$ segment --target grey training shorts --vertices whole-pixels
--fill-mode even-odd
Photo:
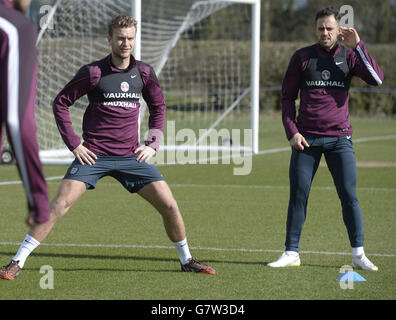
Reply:
[[[85,183],[87,189],[94,189],[98,180],[106,176],[110,176],[118,180],[129,192],[133,193],[137,192],[146,185],[152,182],[164,180],[163,176],[155,166],[146,162],[138,162],[136,159],[137,155],[133,156],[101,156],[97,155],[98,159],[96,159],[94,165],[89,165],[87,164],[81,165],[79,161],[75,159],[68,169],[63,179],[69,179],[81,181]]]

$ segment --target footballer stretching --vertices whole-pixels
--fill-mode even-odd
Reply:
[[[28,256],[47,236],[57,221],[64,215],[86,190],[95,188],[97,181],[106,175],[117,179],[129,193],[137,193],[155,207],[162,216],[167,235],[174,244],[179,257],[182,271],[210,274],[217,273],[214,269],[198,261],[191,256],[187,242],[184,222],[176,201],[163,177],[156,167],[147,162],[158,150],[165,118],[166,104],[159,83],[152,67],[140,61],[136,61],[132,55],[135,39],[137,23],[132,17],[120,16],[113,19],[109,26],[108,40],[111,47],[111,54],[101,60],[82,67],[54,100],[53,109],[57,126],[65,144],[75,154],[75,159],[68,169],[55,198],[51,204],[49,221],[42,225],[32,227],[12,261],[0,271],[0,278],[14,279],[22,268]],[[73,130],[69,110],[73,103],[83,95],[88,95],[89,104],[83,117],[83,143]],[[149,109],[149,138],[142,147],[139,143],[138,136],[139,100],[141,96],[146,102]]]

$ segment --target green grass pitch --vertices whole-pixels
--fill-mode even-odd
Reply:
[[[341,214],[341,209],[331,177],[326,167],[320,167],[314,181],[309,201],[308,212],[301,243],[301,268],[271,269],[265,265],[278,257],[283,249],[288,198],[288,177],[289,151],[254,155],[251,174],[244,176],[233,176],[233,164],[174,165],[160,167],[178,202],[185,220],[191,253],[197,258],[218,270],[215,276],[181,273],[175,249],[166,236],[160,215],[147,203],[136,195],[130,195],[113,179],[105,178],[98,183],[96,190],[86,192],[63,219],[58,223],[43,244],[29,257],[21,274],[15,281],[0,280],[0,299],[51,299],[182,300],[273,300],[283,299],[313,300],[376,299],[394,300],[396,296],[396,182],[396,120],[353,118],[355,149],[358,165],[358,195],[363,212],[366,242],[365,247],[366,254],[379,268],[378,272],[355,270],[368,281],[354,283],[353,289],[342,289],[337,280],[342,265],[351,265],[351,252]],[[26,211],[25,195],[21,185],[5,183],[19,180],[15,166],[0,166],[0,198],[2,203],[0,215],[0,265],[6,265],[15,253],[28,230],[24,222]],[[280,118],[263,117],[260,122],[260,150],[287,147]],[[53,289],[42,289],[40,284],[45,273],[40,273],[40,269],[47,265],[53,269]],[[46,166],[45,170],[46,178],[62,176],[67,168],[63,166]],[[50,198],[54,198],[60,179],[48,180]],[[369,137],[388,137],[370,141],[358,140]]]

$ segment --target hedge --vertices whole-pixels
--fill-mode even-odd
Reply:
[[[246,88],[249,84],[250,48],[249,43],[242,41],[234,41],[224,40],[220,41],[180,40],[174,49],[160,77],[171,77],[173,90],[184,90],[190,85],[210,85],[209,75],[201,70],[212,70],[212,72],[222,72],[222,68],[230,68],[224,61],[224,52],[231,50],[242,59],[238,63],[238,71],[224,72],[235,78],[236,73],[241,79],[237,81]],[[356,88],[371,88],[357,77],[352,80],[350,95],[350,110],[352,114],[379,115],[396,115],[396,69],[395,60],[396,44],[366,44],[367,49],[384,71],[385,79],[381,87],[373,88],[379,92],[366,92],[356,91]],[[300,42],[262,42],[260,50],[260,110],[280,110],[280,87],[292,54],[298,49],[311,44]],[[186,59],[183,64],[177,63],[182,54]],[[230,78],[229,84],[236,80]]]

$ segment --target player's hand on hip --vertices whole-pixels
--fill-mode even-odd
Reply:
[[[95,160],[97,159],[97,156],[91,151],[87,148],[81,144],[73,150],[73,153],[82,165],[86,164],[91,165],[95,164]]]
[[[135,152],[138,153],[139,153],[136,159],[139,162],[146,161],[146,162],[148,161],[155,155],[156,151],[152,148],[148,146],[139,146],[141,147],[137,148]]]
[[[309,147],[309,145],[304,136],[299,133],[295,133],[292,138],[289,140],[290,144],[291,147],[297,150],[304,150],[305,147]]]

